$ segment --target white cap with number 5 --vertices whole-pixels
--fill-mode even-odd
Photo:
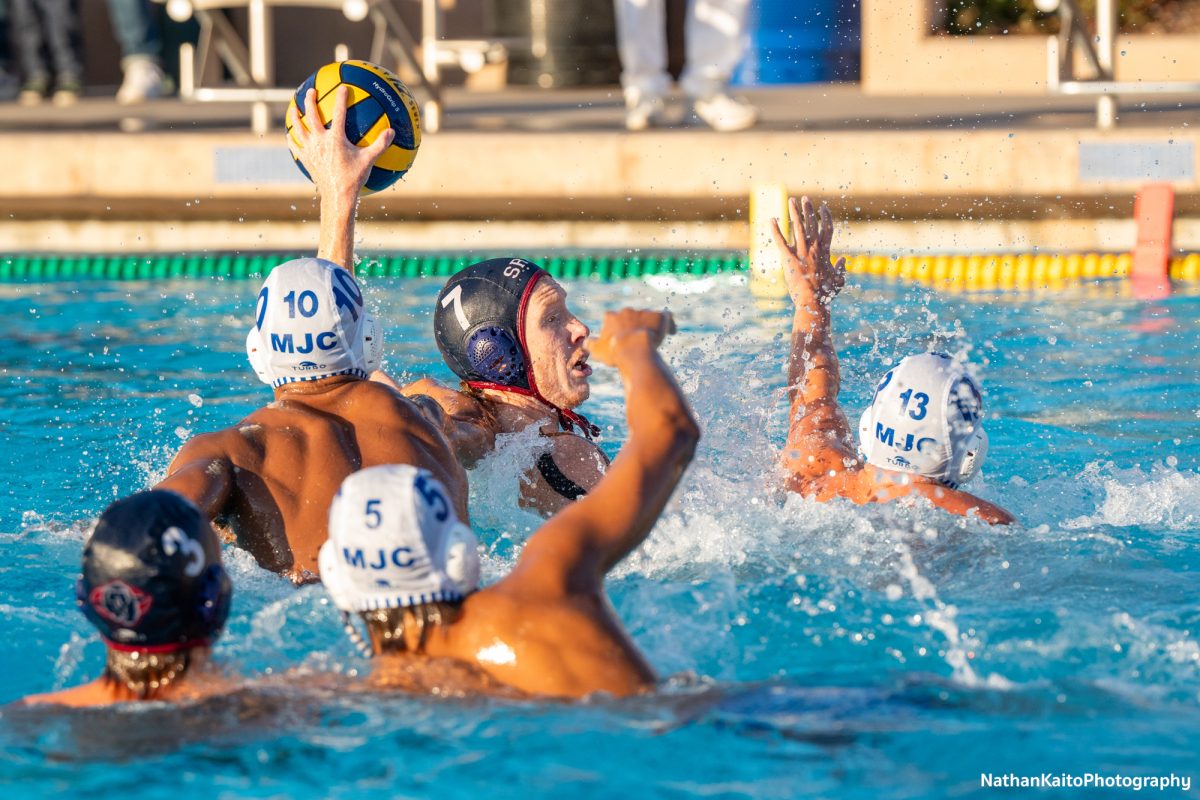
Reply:
[[[459,601],[478,587],[480,567],[476,539],[470,528],[459,521],[445,487],[430,472],[408,465],[384,465],[361,470],[346,478],[330,508],[329,537],[319,552],[319,572],[334,604],[342,611],[353,612],[420,605],[426,603]]]

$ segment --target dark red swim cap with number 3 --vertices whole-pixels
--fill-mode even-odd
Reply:
[[[76,585],[77,600],[84,613],[113,649],[166,652],[210,644],[219,634],[229,613],[232,586],[221,564],[220,543],[210,523],[191,502],[172,491],[153,490],[135,494],[110,505],[101,516],[85,547],[81,575]]]

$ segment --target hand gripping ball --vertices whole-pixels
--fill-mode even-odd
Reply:
[[[290,123],[290,108],[296,107],[303,125],[310,124],[304,118],[304,97],[309,89],[315,88],[318,108],[323,126],[328,127],[336,99],[335,90],[344,84],[349,88],[345,129],[348,140],[360,147],[369,146],[389,125],[396,132],[393,142],[377,159],[360,194],[365,195],[385,189],[405,174],[411,167],[421,141],[420,120],[418,105],[407,87],[387,69],[365,61],[349,60],[325,65],[312,74],[299,86],[289,106],[287,134],[295,144]],[[298,159],[296,165],[306,177],[312,178]]]

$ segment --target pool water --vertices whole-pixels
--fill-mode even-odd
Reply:
[[[296,590],[235,549],[225,551],[236,588],[231,622],[215,653],[229,669],[253,679],[254,688],[183,710],[160,706],[82,712],[0,711],[0,784],[4,797],[90,796],[160,797],[165,789],[200,797],[613,797],[951,797],[982,791],[981,774],[1188,775],[1194,798],[1200,723],[1200,385],[1200,299],[1193,293],[1148,305],[1115,291],[1073,290],[1038,297],[946,296],[910,286],[871,281],[848,288],[837,302],[835,321],[848,414],[855,421],[874,378],[906,353],[933,348],[969,355],[985,385],[991,452],[975,491],[1015,512],[1022,524],[994,529],[919,505],[820,505],[778,493],[777,460],[784,434],[784,369],[790,319],[785,307],[753,301],[737,276],[616,283],[570,282],[571,304],[589,324],[618,305],[671,306],[682,331],[664,348],[706,432],[694,463],[653,535],[607,581],[614,606],[665,682],[654,696],[573,704],[484,700],[454,702],[338,691],[362,668],[318,585]],[[108,502],[153,483],[187,436],[231,424],[271,396],[247,368],[242,347],[257,287],[248,281],[0,286],[0,362],[1,608],[0,703],[89,680],[101,671],[103,648],[74,605],[72,587],[88,525]],[[485,580],[505,573],[538,519],[514,508],[514,470],[534,443],[518,435],[472,473],[472,515],[486,549]],[[384,322],[390,371],[450,378],[429,336],[437,280],[375,280],[367,291]],[[604,447],[615,454],[627,427],[614,371],[598,366],[586,412],[605,429]]]

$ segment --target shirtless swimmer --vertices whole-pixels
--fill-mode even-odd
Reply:
[[[840,371],[831,331],[831,303],[846,281],[844,259],[831,263],[832,217],[824,203],[817,214],[807,197],[799,205],[793,197],[788,206],[797,243],[791,245],[773,220],[773,235],[782,259],[788,288],[795,305],[791,351],[788,364],[790,404],[789,431],[783,459],[790,489],[820,502],[842,497],[862,505],[918,494],[951,514],[976,515],[992,524],[1006,524],[1015,521],[1008,511],[958,488],[976,475],[986,456],[988,441],[982,426],[982,396],[978,383],[962,366],[943,354],[927,353],[907,357],[883,376],[859,425],[862,458],[856,452],[846,418],[838,403]]]
[[[599,692],[622,696],[643,692],[655,684],[654,671],[627,635],[604,593],[604,575],[645,540],[690,461],[699,437],[698,425],[656,348],[674,327],[668,314],[628,310],[608,315],[591,351],[598,361],[617,367],[626,386],[629,438],[598,487],[549,519],[529,538],[513,570],[498,582],[480,590],[477,543],[470,529],[458,521],[442,487],[431,475],[410,467],[378,467],[349,476],[331,510],[330,539],[320,554],[321,577],[335,605],[347,614],[356,613],[367,623],[371,651],[378,656],[371,682],[408,690],[456,695],[507,692],[572,699]]]
[[[467,480],[440,428],[422,408],[389,387],[365,378],[378,362],[380,342],[378,327],[365,307],[361,289],[349,272],[325,260],[309,258],[288,262],[272,269],[259,294],[256,318],[247,336],[247,354],[257,376],[273,388],[274,400],[230,428],[196,436],[184,444],[159,487],[178,492],[198,505],[208,518],[219,522],[263,567],[301,581],[316,579],[317,553],[327,536],[328,508],[343,479],[359,469],[381,464],[409,464],[431,471],[447,488],[457,513],[466,517]]]

